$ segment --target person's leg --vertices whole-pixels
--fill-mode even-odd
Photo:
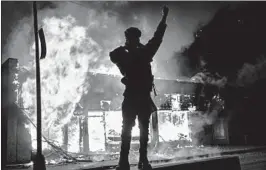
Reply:
[[[138,115],[139,126],[140,132],[140,140],[139,157],[139,163],[138,167],[141,169],[151,169],[151,167],[148,160],[147,153],[148,144],[149,138],[148,139],[149,131],[149,123],[150,115],[152,115],[148,112],[145,113],[143,112]]]
[[[149,163],[147,156],[147,152],[149,137],[148,139],[149,131],[149,126],[151,113],[157,109],[153,107],[156,107],[153,102],[150,98],[147,99],[142,101],[142,103],[140,109],[138,113],[138,117],[140,133],[140,138],[139,159],[139,163],[138,168],[147,170],[152,169],[151,165]]]
[[[121,143],[121,148],[119,162],[117,169],[118,170],[122,169],[125,170],[129,169],[129,164],[128,157],[130,148],[131,138],[131,134],[132,128],[135,124],[136,114],[134,111],[134,109],[132,109],[131,104],[129,100],[125,99],[123,102],[122,107],[122,112],[123,120],[122,124]]]

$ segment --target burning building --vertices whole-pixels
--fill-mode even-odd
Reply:
[[[47,118],[47,108],[43,106],[43,117],[44,121],[43,134],[44,139],[43,144],[45,150],[49,150],[55,147],[59,148],[64,153],[76,153],[88,155],[93,153],[106,154],[106,153],[113,154],[118,153],[120,144],[120,136],[122,125],[121,103],[123,99],[123,87],[119,76],[89,72],[86,74],[90,83],[90,87],[80,98],[74,105],[70,113],[68,120],[60,121],[60,116],[57,112],[63,112],[68,107],[60,107],[55,109],[49,117],[56,116],[54,120],[49,122]],[[197,91],[204,87],[202,84],[187,80],[172,80],[156,79],[155,82],[158,95],[153,97],[159,111],[153,113],[151,118],[149,143],[151,150],[160,148],[166,145],[175,148],[180,148],[188,146],[192,146],[218,144],[224,144],[228,143],[228,131],[226,119],[217,117],[219,110],[216,110],[215,117],[211,113],[206,114],[207,103],[204,97],[200,98]],[[21,92],[29,77],[32,77],[31,73],[23,71],[20,67],[18,78],[20,83],[16,87],[15,93],[5,90],[4,96],[9,96],[13,93],[13,99],[17,101],[11,107],[17,109],[19,115],[24,105],[25,99],[25,93]],[[30,119],[31,125],[26,125],[31,128],[24,128],[26,133],[32,136],[30,141],[24,142],[29,154],[30,154],[32,149],[36,148],[34,120],[36,121],[34,114],[34,106],[25,109],[23,121],[27,122],[26,119]],[[132,146],[133,150],[138,148],[139,132],[137,121],[132,133],[133,137]],[[16,60],[9,59],[7,63],[11,63]],[[7,127],[9,131],[15,127]],[[14,118],[8,117],[9,122]],[[8,140],[15,138],[9,136]],[[6,88],[9,86],[4,86],[1,88]],[[217,101],[221,99],[216,97]],[[8,82],[7,80],[2,82]]]
[[[89,123],[88,124],[89,129],[90,149],[92,151],[98,150],[106,151],[108,148],[112,150],[113,146],[118,147],[120,142],[120,135],[122,124],[121,104],[123,99],[122,93],[123,91],[123,86],[120,82],[120,77],[103,74],[90,74],[91,83],[91,91],[82,97],[81,102],[83,112],[88,118]],[[193,91],[191,91],[196,84],[185,82],[157,79],[155,82],[157,86],[158,96],[154,97],[155,102],[159,110],[157,113],[153,113],[151,123],[150,142],[154,144],[158,142],[169,141],[175,141],[182,138],[190,142],[190,137],[188,123],[188,116],[189,108],[193,109],[192,102],[187,101],[182,103],[181,101],[187,99],[187,100],[191,99],[188,94],[192,95]],[[139,133],[137,123],[136,121],[136,125],[133,129],[133,145],[138,145],[138,137]],[[173,134],[165,133],[170,129],[178,132]],[[167,84],[168,90],[165,89]],[[99,133],[102,136],[99,138]],[[96,140],[103,140],[101,142]]]
[[[88,91],[84,93],[78,102],[76,103],[69,121],[61,125],[61,127],[57,133],[61,135],[59,145],[66,150],[72,152],[77,152],[86,153],[98,151],[104,152],[109,151],[116,151],[112,148],[118,148],[120,140],[120,136],[122,121],[120,105],[123,99],[122,93],[124,88],[120,81],[120,77],[118,76],[96,73],[86,73],[90,80],[90,87]],[[193,117],[199,117],[200,113],[196,113],[198,104],[195,104],[195,95],[196,89],[201,87],[201,84],[190,81],[170,80],[156,79],[155,82],[158,94],[158,96],[154,96],[154,100],[158,108],[158,112],[153,114],[150,129],[150,142],[153,146],[157,143],[168,142],[176,143],[186,145],[191,145],[197,143],[197,137],[193,136],[193,125],[197,123],[198,119],[195,119],[193,123]],[[138,129],[136,125],[133,130],[133,145],[138,145]],[[53,132],[46,126],[43,134],[49,139],[53,140]],[[25,78],[25,73],[20,72],[20,81],[25,82],[27,78]],[[220,125],[219,127],[211,127],[215,129],[221,129]],[[170,129],[174,134],[167,133]],[[206,143],[211,143],[212,139],[211,139]],[[31,132],[34,137],[34,131]],[[36,119],[32,117],[34,121]],[[204,124],[201,124],[202,128]]]
[[[49,108],[43,106],[43,144],[44,150],[57,149],[63,154],[72,153],[76,153],[86,155],[90,155],[94,153],[103,154],[114,154],[118,153],[120,146],[120,139],[122,124],[121,103],[123,100],[123,94],[124,87],[120,81],[120,76],[88,72],[84,81],[88,79],[90,86],[87,91],[82,94],[77,102],[73,102],[73,106],[70,111],[67,105],[59,106],[49,113]],[[220,110],[217,108],[215,113],[208,113],[206,108],[209,108],[206,96],[202,96],[198,91],[202,91],[203,87],[208,88],[199,83],[188,80],[176,80],[154,79],[158,96],[152,96],[159,111],[152,113],[150,125],[150,135],[149,139],[150,150],[155,150],[163,147],[167,145],[176,148],[180,148],[188,146],[193,146],[217,144],[224,144],[228,143],[228,129],[226,120],[222,117],[219,118]],[[22,128],[18,128],[24,132],[21,133],[15,130],[18,135],[26,133],[32,137],[25,138],[25,142],[15,142],[16,150],[13,155],[18,155],[21,153],[18,148],[23,145],[22,149],[26,148],[27,152],[23,152],[23,154],[28,153],[28,160],[32,149],[36,149],[36,132],[35,125],[36,117],[34,113],[34,105],[26,108],[25,101],[29,102],[30,98],[27,99],[27,94],[34,93],[34,89],[28,89],[25,92],[25,84],[33,77],[32,73],[16,66],[18,74],[16,78],[10,78],[3,81],[13,83],[17,78],[18,83],[13,91],[8,90],[7,86],[2,86],[2,88],[6,88],[4,96],[9,97],[13,95],[14,104],[9,106],[18,111],[11,111],[23,117],[17,120],[19,126],[25,124]],[[132,132],[133,137],[132,144],[132,149],[136,151],[139,146],[139,135],[138,122]],[[6,63],[12,64],[17,63],[17,60],[9,59]],[[6,139],[15,141],[16,135],[10,136]],[[13,128],[9,122],[8,131],[8,135]],[[69,112],[65,117],[60,115],[59,113]],[[13,121],[13,117],[8,116],[8,122]],[[19,162],[19,156],[12,162]],[[219,96],[212,99],[219,101]],[[2,107],[9,105],[4,103]],[[12,142],[8,142],[10,148]],[[4,76],[2,79],[8,78]],[[25,110],[22,113],[21,109]]]
[[[122,93],[124,88],[120,81],[120,77],[118,76],[96,73],[88,73],[87,75],[90,80],[90,87],[88,91],[82,95],[79,102],[75,106],[71,120],[63,125],[61,129],[61,144],[66,150],[85,153],[99,151],[105,152],[119,146],[121,129],[122,123],[121,110],[120,106],[123,99]],[[155,143],[162,142],[183,140],[188,145],[193,143],[192,139],[193,137],[191,129],[193,123],[188,119],[194,115],[195,115],[196,105],[194,104],[195,96],[195,90],[200,84],[188,81],[169,80],[157,79],[155,81],[158,93],[158,96],[154,97],[154,100],[159,110],[157,113],[153,113],[151,123],[150,142],[155,145]],[[138,129],[136,125],[133,130],[133,145],[138,143]],[[173,134],[168,134],[169,130],[173,131]]]

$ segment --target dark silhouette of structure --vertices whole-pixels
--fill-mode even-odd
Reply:
[[[230,111],[229,115],[231,128],[230,133],[230,144],[266,144],[266,138],[263,131],[265,128],[265,106],[265,102],[264,98],[266,93],[265,88],[266,83],[265,78],[260,78],[254,83],[249,86],[240,87],[235,83],[238,75],[238,71],[242,68],[244,63],[255,64],[261,57],[266,56],[266,50],[265,46],[266,42],[266,22],[265,18],[266,12],[266,2],[237,2],[233,5],[226,6],[218,11],[209,23],[200,27],[195,31],[194,36],[195,40],[187,47],[183,49],[182,53],[184,57],[189,59],[190,63],[190,67],[198,67],[202,58],[207,63],[206,68],[211,73],[217,73],[228,78],[228,82],[225,87],[218,92],[225,99],[225,110]]]
[[[125,170],[130,169],[128,158],[130,148],[131,136],[131,130],[134,125],[137,114],[138,117],[140,132],[140,148],[139,150],[140,154],[138,167],[141,169],[151,169],[147,156],[147,151],[149,127],[150,116],[152,112],[156,111],[157,108],[151,98],[150,94],[154,88],[154,80],[151,69],[151,62],[153,61],[153,57],[157,51],[162,41],[166,28],[166,20],[169,9],[165,6],[163,9],[163,16],[152,39],[145,45],[140,43],[141,32],[138,28],[132,27],[127,29],[125,32],[126,41],[125,46],[121,46],[110,52],[110,60],[117,65],[122,75],[124,76],[121,81],[125,85],[124,98],[122,105],[123,124],[121,138],[122,142],[121,147],[119,165],[117,166],[117,170]]]

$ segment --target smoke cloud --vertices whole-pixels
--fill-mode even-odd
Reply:
[[[238,72],[237,78],[236,80],[236,84],[239,86],[244,87],[248,87],[252,85],[257,81],[266,78],[266,57],[263,56],[258,59],[258,60],[255,64],[245,63],[242,67]]]

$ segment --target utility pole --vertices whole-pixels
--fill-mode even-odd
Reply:
[[[45,163],[45,159],[42,153],[42,125],[41,106],[41,89],[40,74],[40,70],[39,51],[39,46],[38,27],[37,8],[36,1],[34,1],[33,4],[33,8],[34,26],[35,41],[36,63],[36,90],[37,108],[37,153],[34,162],[33,166],[33,170],[46,170]]]

